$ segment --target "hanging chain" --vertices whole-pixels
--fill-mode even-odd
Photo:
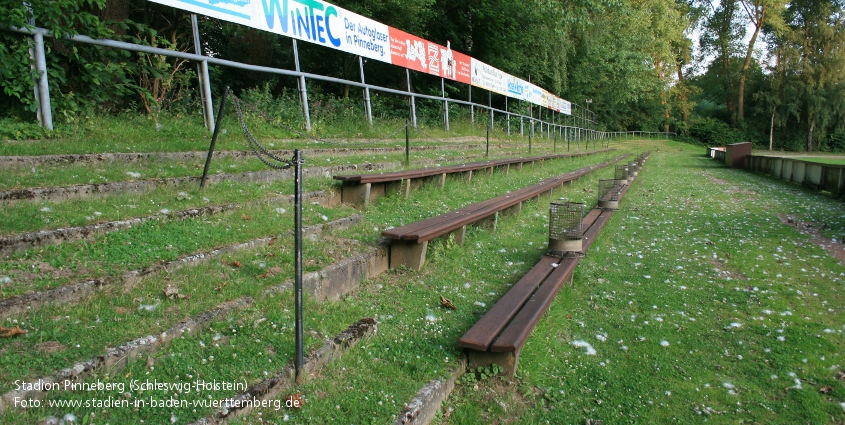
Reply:
[[[249,144],[253,152],[260,161],[269,167],[278,170],[287,169],[291,167],[295,164],[295,158],[288,159],[280,158],[262,146],[250,131],[246,123],[241,105],[240,99],[233,95],[230,90],[230,96],[234,99],[234,103],[240,125]],[[278,163],[274,163],[264,157],[268,157]]]

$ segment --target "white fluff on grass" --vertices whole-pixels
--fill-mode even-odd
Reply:
[[[581,340],[576,340],[572,342],[572,345],[579,348],[585,348],[586,350],[585,354],[590,355],[596,355],[597,353],[595,349],[588,342]]]

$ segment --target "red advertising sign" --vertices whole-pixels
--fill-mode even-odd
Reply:
[[[391,62],[396,65],[469,84],[471,83],[471,62],[470,57],[464,54],[452,51],[449,45],[445,47],[397,29],[389,27]]]

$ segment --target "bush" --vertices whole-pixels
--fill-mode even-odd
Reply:
[[[734,129],[724,122],[713,118],[705,118],[696,121],[690,125],[689,132],[689,136],[703,145],[708,146],[723,146],[729,144],[738,143],[744,141],[744,132]]]

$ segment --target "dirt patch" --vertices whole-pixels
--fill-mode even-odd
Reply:
[[[49,354],[62,351],[66,349],[66,346],[56,341],[49,341],[42,343],[35,346],[36,351]]]
[[[732,185],[728,181],[721,179],[715,177],[705,172],[700,172],[709,178],[714,184],[729,186],[727,189],[728,193],[733,194],[741,194],[754,196],[759,194],[757,192],[749,190],[744,190]]]
[[[796,216],[789,214],[780,214],[779,217],[783,223],[788,225],[796,229],[801,233],[808,236],[811,242],[817,245],[839,260],[840,264],[845,265],[845,245],[840,241],[835,242],[831,239],[824,236],[820,233],[830,227],[826,224],[822,224],[810,222],[806,222],[799,220]]]
[[[732,270],[724,262],[714,259],[707,261],[716,268],[720,277],[725,279],[736,280],[748,280],[747,276],[740,272]]]

